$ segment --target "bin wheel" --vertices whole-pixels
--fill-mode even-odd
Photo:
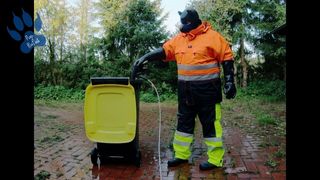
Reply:
[[[91,154],[91,161],[93,165],[97,166],[99,164],[97,163],[98,157],[98,152],[97,148],[95,148],[91,151],[90,156]]]
[[[134,163],[136,167],[140,167],[141,163],[141,153],[139,150],[135,155]]]

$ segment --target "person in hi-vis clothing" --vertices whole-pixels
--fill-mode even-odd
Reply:
[[[236,94],[236,88],[234,82],[234,61],[232,51],[229,44],[222,35],[214,30],[211,26],[209,22],[201,21],[196,10],[192,9],[187,9],[179,13],[181,22],[180,33],[164,43],[162,47],[154,50],[146,54],[134,62],[134,71],[139,71],[146,62],[150,61],[163,60],[164,62],[171,61],[176,61],[177,65],[178,83],[178,110],[177,117],[178,121],[173,141],[174,153],[174,158],[168,161],[168,166],[171,167],[187,162],[192,153],[191,150],[191,145],[194,139],[194,132],[196,116],[198,116],[202,126],[203,136],[207,149],[208,160],[200,164],[199,168],[203,171],[223,166],[223,157],[225,152],[222,140],[221,111],[220,104],[222,101],[222,92],[220,74],[222,65],[224,76],[224,92],[227,99],[233,99]]]

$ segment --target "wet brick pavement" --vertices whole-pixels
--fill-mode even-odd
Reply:
[[[158,160],[158,118],[157,104],[141,104],[139,129],[140,137],[140,149],[142,153],[141,167],[137,168],[132,164],[122,161],[116,162],[112,161],[108,163],[97,166],[93,166],[90,159],[90,151],[94,148],[95,144],[87,139],[85,135],[83,115],[81,110],[73,111],[68,111],[64,109],[35,107],[35,113],[46,115],[53,118],[50,123],[35,123],[35,137],[34,164],[34,175],[41,174],[41,171],[46,171],[50,173],[50,179],[98,179],[103,180],[108,179],[160,179]],[[176,106],[170,106],[162,107],[161,155],[162,179],[213,179],[242,180],[246,179],[255,180],[286,180],[286,169],[285,162],[281,162],[274,170],[265,164],[271,153],[278,149],[272,148],[259,148],[260,140],[255,137],[241,133],[238,128],[224,127],[224,145],[226,149],[223,168],[207,171],[199,171],[199,164],[206,159],[206,148],[202,140],[201,124],[197,120],[195,134],[195,142],[193,146],[193,154],[188,163],[178,167],[170,168],[167,167],[167,162],[172,156],[172,147],[171,143],[176,123]],[[59,141],[54,141],[50,143],[44,143],[40,140],[45,138],[37,136],[52,135],[48,131],[57,131],[52,134],[60,137]],[[64,128],[61,128],[61,124],[65,124]]]

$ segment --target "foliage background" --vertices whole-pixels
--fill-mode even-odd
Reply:
[[[86,0],[78,0],[75,5],[71,5],[65,0],[35,0],[35,13],[39,13],[43,23],[42,33],[46,36],[47,40],[46,46],[35,48],[34,76],[35,84],[35,99],[66,100],[82,100],[86,86],[90,83],[90,78],[106,76],[113,77],[129,77],[132,63],[138,58],[155,48],[160,47],[164,42],[177,33],[169,34],[162,23],[168,15],[162,15],[161,1],[139,0],[98,0],[94,1]],[[239,97],[250,96],[271,96],[278,100],[285,100],[286,92],[286,60],[285,35],[271,34],[272,30],[280,26],[286,22],[286,3],[282,0],[190,0],[187,6],[197,9],[202,20],[209,21],[215,30],[221,33],[230,43],[235,54],[236,82],[239,92]],[[148,64],[146,75],[157,87],[161,95],[161,100],[176,100],[176,63],[170,63],[156,62]],[[141,101],[152,102],[156,100],[155,94],[148,83],[143,83],[141,94]]]

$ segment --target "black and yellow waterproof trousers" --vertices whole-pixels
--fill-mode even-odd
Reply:
[[[208,162],[219,167],[223,166],[223,160],[224,152],[222,140],[222,127],[220,123],[221,117],[221,112],[220,103],[222,99],[221,86],[221,82],[219,78],[214,80],[193,82],[187,81],[178,81],[178,115],[177,113],[178,122],[176,131],[174,135],[173,145],[175,153],[175,158],[188,159],[191,155],[191,145],[194,140],[195,119],[197,115],[201,122],[204,140],[207,147]]]

